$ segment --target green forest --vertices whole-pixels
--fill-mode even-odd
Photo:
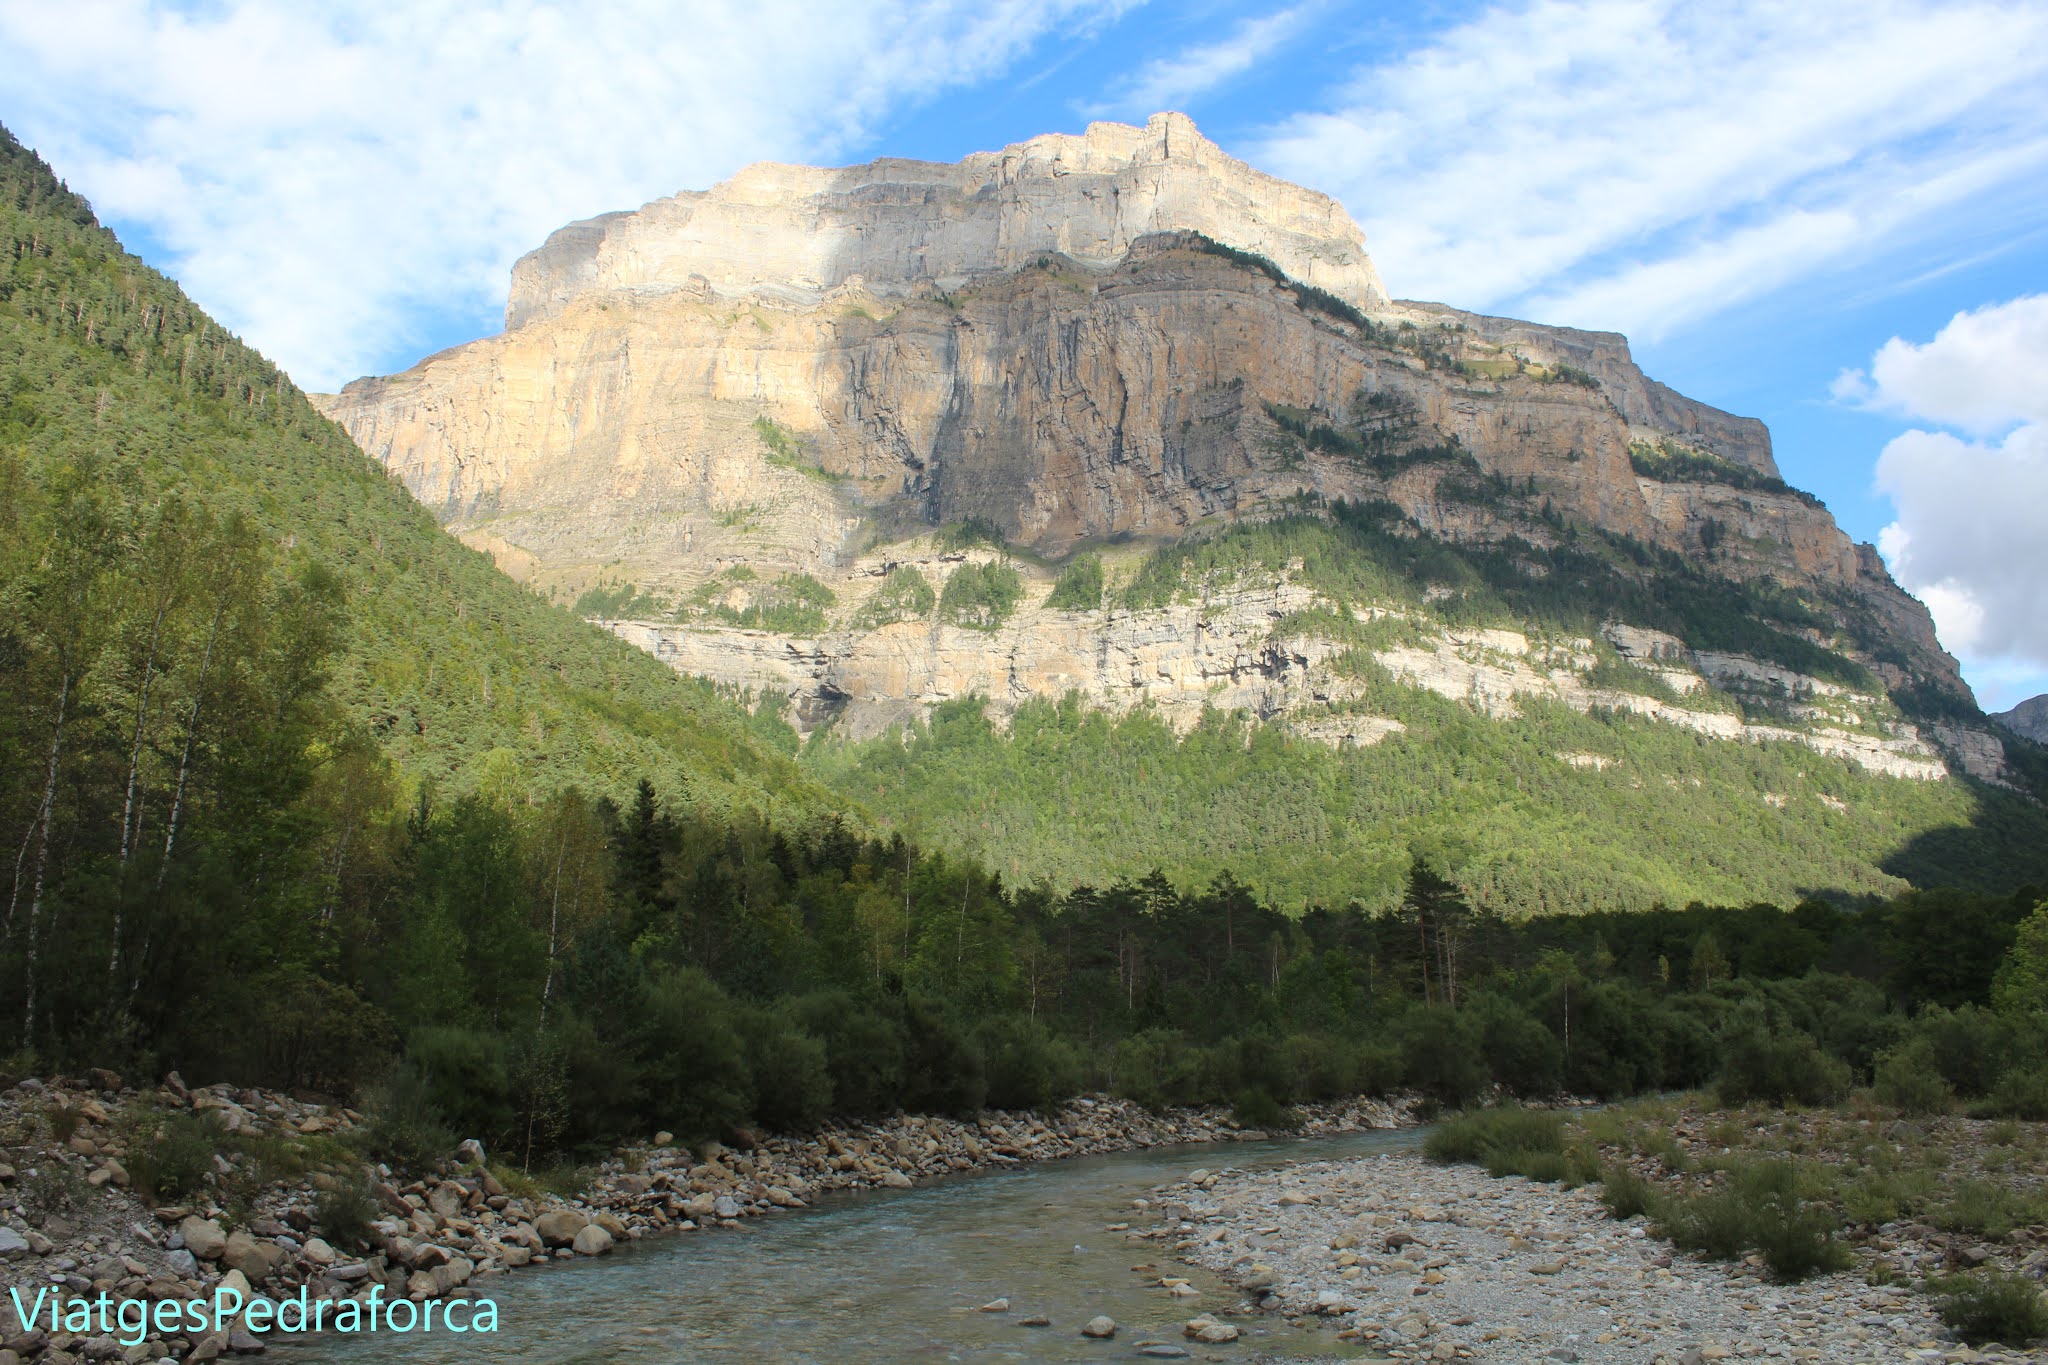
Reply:
[[[1300,1102],[1407,1087],[1454,1105],[1491,1090],[1612,1096],[1712,1080],[1750,1094],[1913,1073],[1971,1102],[2020,1113],[2043,1108],[2041,1020],[2048,959],[2037,809],[2022,794],[1873,779],[1804,751],[1708,745],[1666,729],[1537,708],[1512,728],[1392,683],[1367,700],[1409,729],[1361,757],[1218,715],[1183,739],[1146,714],[1116,722],[1065,703],[1026,708],[1005,737],[969,702],[906,738],[798,749],[773,700],[750,712],[524,591],[447,535],[286,381],[119,245],[30,152],[0,138],[0,838],[0,1071],[113,1069],[314,1090],[368,1107],[379,1153],[418,1162],[471,1135],[529,1165],[601,1150],[627,1134],[803,1128],[828,1116],[1045,1104],[1087,1088],[1158,1104],[1229,1103],[1250,1123],[1285,1126]],[[1162,553],[1126,592],[1165,601],[1213,575],[1304,553],[1325,581],[1412,595],[1451,574],[1473,613],[1591,610],[1563,585],[1423,559],[1368,508]],[[1015,608],[1022,580],[998,562],[935,595],[921,577],[892,579],[888,608],[987,627]],[[1797,604],[1721,604],[1675,589],[1651,608],[1778,636]],[[792,576],[730,611],[822,613],[822,587]],[[1607,545],[1556,566],[1625,593]],[[1076,610],[1109,593],[1096,562],[1062,580]],[[1561,748],[1620,760],[1596,775],[1559,763]],[[876,829],[882,812],[921,837]]]

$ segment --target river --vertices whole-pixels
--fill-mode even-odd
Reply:
[[[965,1174],[908,1190],[825,1196],[811,1209],[750,1221],[742,1231],[704,1231],[649,1239],[608,1257],[497,1277],[478,1286],[499,1303],[496,1335],[330,1336],[283,1348],[292,1365],[411,1362],[415,1365],[597,1365],[601,1363],[748,1362],[763,1365],[896,1361],[1053,1362],[1136,1359],[1141,1341],[1183,1343],[1181,1324],[1198,1313],[1232,1307],[1241,1297],[1213,1277],[1181,1267],[1164,1243],[1130,1240],[1110,1225],[1148,1226],[1129,1202],[1197,1168],[1250,1168],[1418,1147],[1420,1129],[1297,1140],[1180,1146]],[[1340,1359],[1355,1353],[1328,1332],[1299,1332],[1273,1316],[1243,1320],[1245,1343],[1194,1352],[1227,1358]],[[1078,1329],[1099,1314],[1119,1323],[1115,1341],[1084,1340]],[[1155,1286],[1160,1274],[1186,1275],[1202,1295],[1176,1299]],[[1050,1327],[1023,1328],[1016,1319],[1038,1312],[1052,1319]],[[1006,1296],[1010,1312],[982,1313],[978,1305]],[[1147,1262],[1159,1266],[1150,1276],[1132,1268]]]

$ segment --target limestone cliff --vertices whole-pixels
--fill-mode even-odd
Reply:
[[[891,564],[939,552],[919,535],[961,522],[989,527],[1016,552],[1056,564],[1083,548],[1152,545],[1338,502],[1397,504],[1411,533],[1468,546],[1553,546],[1588,531],[1656,566],[1654,556],[1796,599],[1790,632],[1862,664],[1896,692],[1968,707],[1968,693],[1925,612],[1814,500],[1781,483],[1764,426],[1690,400],[1641,374],[1623,338],[1388,300],[1356,226],[1335,202],[1234,162],[1179,115],[1157,115],[1141,129],[1103,123],[945,165],[886,160],[842,170],[756,165],[720,186],[567,227],[516,266],[505,332],[431,357],[400,376],[353,382],[325,408],[456,532],[542,591],[570,599],[615,589],[593,612],[685,671],[793,692],[813,720],[843,714],[863,732],[957,694],[1009,698],[1076,691],[1102,705],[1238,706],[1336,742],[1365,742],[1373,725],[1337,720],[1320,663],[1336,643],[1272,628],[1292,587],[1263,580],[1152,613],[1045,611],[1048,570],[994,635],[919,618],[879,622],[861,608]],[[1794,729],[1882,771],[1937,776],[1942,766],[1917,731],[1867,717],[1837,743],[1824,716]],[[1455,636],[1427,630],[1379,662],[1417,686],[1453,688]],[[1522,664],[1499,686],[1594,706],[1599,690]],[[804,617],[782,614],[750,582],[815,592]],[[1706,687],[1723,686],[1695,649],[1684,667]],[[1683,725],[1684,705],[1628,706]],[[1763,738],[1737,718],[1727,738]],[[1454,683],[1479,701],[1490,681]]]

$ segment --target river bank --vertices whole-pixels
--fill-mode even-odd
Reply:
[[[374,1291],[418,1301],[481,1294],[493,1277],[545,1264],[602,1256],[619,1244],[669,1232],[734,1227],[837,1191],[902,1188],[954,1173],[1169,1145],[1264,1138],[1216,1111],[1149,1112],[1124,1100],[1085,1096],[1050,1114],[987,1112],[972,1121],[902,1115],[880,1123],[835,1125],[803,1138],[766,1137],[738,1147],[678,1145],[666,1134],[619,1152],[572,1196],[539,1190],[468,1143],[462,1159],[422,1173],[362,1168],[355,1144],[365,1119],[353,1110],[264,1091],[185,1087],[174,1074],[161,1086],[133,1089],[108,1072],[86,1079],[26,1080],[0,1093],[0,1288],[155,1301],[200,1299],[226,1285],[249,1298],[361,1299]],[[0,1320],[0,1365],[112,1359],[204,1361],[263,1349],[263,1338],[236,1325],[217,1332],[156,1333],[127,1348],[109,1336],[22,1327],[10,1310]],[[147,1164],[169,1125],[193,1114],[210,1114],[224,1140],[198,1190],[182,1201],[152,1205],[135,1194],[129,1166]],[[1303,1112],[1303,1135],[1324,1135],[1394,1127],[1406,1121],[1406,1104],[1363,1099]],[[354,1239],[331,1228],[351,1189],[375,1202]]]
[[[1398,1154],[1251,1173],[1227,1172],[1160,1191],[1161,1228],[1186,1262],[1220,1274],[1268,1312],[1319,1322],[1389,1359],[1697,1365],[1716,1360],[1778,1359],[1840,1362],[2048,1360],[2025,1350],[1958,1346],[1928,1299],[1899,1284],[1869,1284],[1866,1267],[1792,1284],[1771,1283],[1760,1263],[1713,1264],[1676,1253],[1638,1217],[1616,1222],[1601,1206],[1598,1186],[1561,1187]]]

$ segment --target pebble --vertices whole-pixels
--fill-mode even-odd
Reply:
[[[1676,1255],[1637,1220],[1608,1219],[1594,1187],[1571,1190],[1514,1177],[1498,1181],[1473,1167],[1433,1165],[1414,1155],[1385,1154],[1257,1172],[1227,1171],[1198,1193],[1171,1185],[1156,1196],[1160,1208],[1178,1212],[1198,1197],[1206,1210],[1201,1238],[1176,1241],[1184,1260],[1208,1268],[1290,1319],[1329,1322],[1381,1360],[1577,1361],[1587,1365],[1698,1365],[1717,1360],[1779,1359],[1841,1365],[1914,1360],[1965,1361],[1927,1298],[1898,1288],[1872,1287],[1853,1271],[1783,1286],[1765,1282],[1756,1270]]]

